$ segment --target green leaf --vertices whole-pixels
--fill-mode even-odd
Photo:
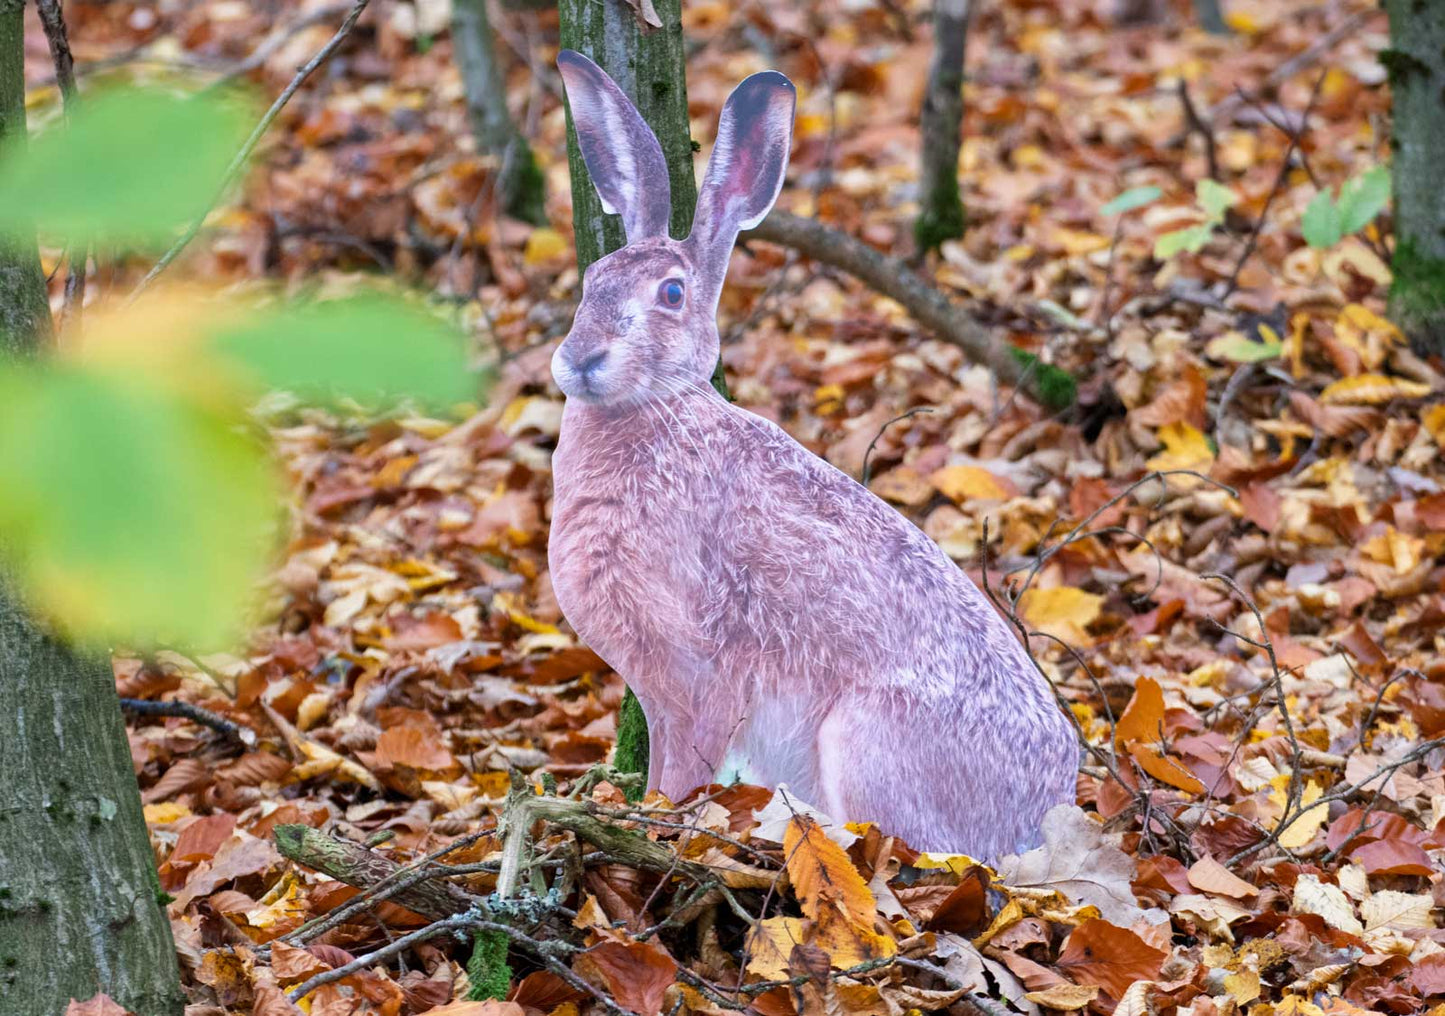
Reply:
[[[468,369],[465,337],[443,320],[410,301],[377,293],[302,305],[282,305],[251,316],[213,337],[214,348],[245,366],[262,386],[294,392],[305,399],[331,401],[338,398],[388,402],[409,397],[428,405],[444,407],[481,398],[486,379]]]
[[[1214,225],[1211,221],[1160,235],[1156,240],[1154,251],[1155,258],[1165,262],[1182,251],[1198,252],[1207,244],[1213,234]]]
[[[1364,228],[1388,205],[1391,195],[1391,178],[1388,166],[1376,166],[1360,176],[1347,181],[1341,189],[1338,207],[1342,235],[1350,235]]]
[[[1160,188],[1151,185],[1128,189],[1106,204],[1101,209],[1101,213],[1106,216],[1123,214],[1145,206],[1157,200],[1162,194]]]
[[[30,140],[28,146],[16,141],[0,152],[0,231],[21,234],[36,230],[67,239],[140,246],[164,243],[180,225],[205,212],[217,194],[228,165],[247,135],[250,116],[244,103],[214,95],[188,98],[157,89],[117,88],[88,95],[67,123],[60,121]]]
[[[1283,345],[1277,336],[1267,341],[1254,341],[1239,331],[1232,330],[1211,340],[1206,346],[1206,354],[1214,358],[1239,363],[1260,362],[1278,357],[1283,352]],[[1272,329],[1269,334],[1273,335]]]
[[[1332,246],[1343,237],[1340,210],[1327,189],[1316,194],[1307,207],[1301,221],[1301,233],[1311,248],[1324,249]]]
[[[261,448],[229,422],[172,392],[104,373],[65,367],[15,367],[0,371],[0,543],[13,553],[31,602],[75,636],[87,642],[137,645],[163,641],[217,648],[238,631],[271,543],[278,501],[276,478]]]
[[[1203,178],[1196,183],[1196,196],[1199,207],[1209,215],[1212,222],[1216,223],[1222,221],[1226,210],[1237,202],[1238,198],[1232,190],[1208,178]]]

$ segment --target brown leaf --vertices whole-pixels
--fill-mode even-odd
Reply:
[[[1127,744],[1132,742],[1157,743],[1161,738],[1165,709],[1162,691],[1157,681],[1147,676],[1142,676],[1137,679],[1134,692],[1123,714],[1115,725],[1116,744]]]
[[[279,940],[272,943],[271,950],[271,967],[279,982],[285,986],[298,984],[321,972],[332,969],[331,965],[321,959],[305,948],[297,948]]]
[[[1090,919],[1072,931],[1056,964],[1076,983],[1083,985],[1099,985],[1114,999],[1122,998],[1130,985],[1137,981],[1156,979],[1167,954],[1147,944],[1135,933],[1100,919]]]
[[[677,963],[661,946],[653,942],[620,941],[608,940],[594,946],[577,958],[578,965],[588,967],[598,975],[613,998],[624,1008],[646,1016],[660,1012],[666,991],[676,979]]]
[[[72,998],[63,1016],[130,1016],[129,1012],[113,1000],[102,991],[86,1001],[77,1001]]]
[[[493,999],[481,1001],[456,1001],[444,1006],[426,1011],[426,1016],[525,1016],[525,1008],[514,1001],[502,1001]]]

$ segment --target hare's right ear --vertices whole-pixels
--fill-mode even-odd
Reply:
[[[696,260],[703,266],[708,283],[720,291],[731,251],[739,231],[755,227],[768,214],[781,188],[790,151],[797,91],[787,77],[773,70],[752,74],[735,88],[722,110],[716,141],[700,191],[690,240]]]
[[[670,216],[670,186],[666,163],[658,140],[625,93],[600,67],[578,52],[563,49],[557,59],[581,153],[607,214],[621,214],[628,242],[666,233]]]

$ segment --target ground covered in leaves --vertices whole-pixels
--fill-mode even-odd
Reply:
[[[497,19],[515,112],[544,162],[552,227],[538,229],[497,217],[489,161],[473,151],[441,2],[375,0],[346,48],[285,112],[242,199],[222,210],[176,272],[240,287],[266,280],[345,291],[389,274],[455,308],[502,369],[490,406],[451,418],[347,419],[277,402],[264,410],[294,493],[291,536],[250,643],[232,656],[116,658],[122,696],[197,704],[240,725],[238,737],[180,718],[131,717],[130,740],[194,1016],[318,1014],[831,1013],[1418,1013],[1445,1005],[1445,821],[1442,549],[1445,545],[1445,375],[1412,352],[1386,318],[1388,220],[1321,250],[1305,245],[1300,220],[1311,199],[1389,158],[1384,14],[1361,2],[1229,2],[1231,35],[1201,33],[1179,3],[1155,24],[1119,25],[1104,0],[981,3],[970,39],[963,179],[969,233],[922,264],[927,274],[1010,341],[1077,377],[1079,406],[1053,416],[993,385],[988,374],[850,279],[763,243],[737,253],[720,313],[733,392],[913,518],[1015,616],[1088,743],[1075,809],[1052,816],[1042,849],[988,869],[967,859],[920,856],[882,830],[818,824],[802,804],[757,788],[707,788],[688,801],[630,803],[605,770],[623,687],[560,617],[547,575],[548,464],[563,406],[546,366],[576,301],[553,12],[508,9]],[[929,5],[687,3],[690,105],[705,155],[722,98],[749,71],[776,66],[801,90],[793,161],[780,206],[822,219],[884,250],[908,255]],[[80,65],[143,77],[240,71],[274,95],[324,42],[349,5],[72,5],[72,38]],[[513,942],[499,1002],[463,1001],[498,966],[468,965],[466,934],[404,947],[293,1002],[296,987],[449,915],[384,899],[316,928],[359,890],[282,857],[274,834],[299,825],[365,846],[394,868],[455,883],[453,914],[477,905]],[[494,904],[513,776],[560,802],[522,859],[523,903]],[[1199,250],[1156,258],[1158,236],[1201,221],[1196,184],[1212,174],[1233,200]],[[1120,192],[1153,185],[1163,198],[1125,216],[1104,211]],[[613,844],[588,838],[589,821],[634,833]],[[33,107],[44,117],[52,98],[36,70]],[[31,31],[32,68],[46,67],[43,37]]]

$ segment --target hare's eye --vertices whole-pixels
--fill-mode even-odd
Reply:
[[[678,308],[682,305],[684,296],[684,287],[682,281],[677,279],[668,279],[660,284],[658,292],[658,299],[664,306],[674,309]]]

